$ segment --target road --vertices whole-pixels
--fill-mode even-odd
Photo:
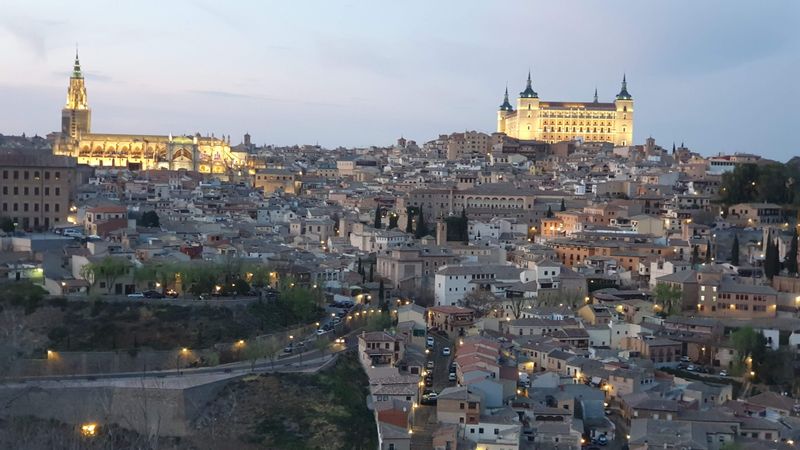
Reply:
[[[447,387],[456,385],[448,380],[449,372],[449,368],[454,356],[454,347],[449,339],[437,333],[430,333],[429,336],[434,336],[434,347],[428,355],[428,359],[434,361],[433,380],[433,390],[438,393]],[[449,356],[442,355],[442,349],[449,346],[451,353]]]

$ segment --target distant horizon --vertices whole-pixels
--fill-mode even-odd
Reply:
[[[0,47],[10,63],[0,74],[0,97],[13,107],[0,111],[3,135],[43,135],[57,131],[77,41],[86,81],[94,133],[230,135],[234,145],[249,131],[255,145],[320,145],[324,148],[390,146],[401,136],[421,144],[444,134],[469,130],[495,132],[497,110],[507,85],[512,104],[531,69],[534,88],[545,101],[590,101],[596,87],[601,101],[612,101],[624,72],[635,104],[634,144],[640,145],[651,135],[664,149],[682,143],[702,155],[752,153],[783,162],[800,152],[791,131],[800,119],[795,107],[800,101],[793,74],[800,72],[800,38],[793,31],[792,19],[800,14],[800,4],[781,0],[756,7],[717,0],[699,4],[686,0],[654,5],[615,0],[600,4],[578,1],[557,4],[517,1],[505,5],[410,1],[402,5],[314,2],[307,9],[275,2],[241,1],[223,8],[211,1],[122,4],[111,13],[99,0],[66,6],[56,2],[11,2],[0,22]]]

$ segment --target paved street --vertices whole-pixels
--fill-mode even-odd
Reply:
[[[431,336],[434,336],[435,345],[428,357],[429,360],[433,360],[435,364],[433,374],[433,388],[435,392],[440,393],[445,387],[454,386],[455,382],[448,381],[449,368],[454,356],[454,348],[451,342],[443,336],[432,332]],[[442,356],[442,349],[446,347],[450,347],[451,353],[449,356]]]

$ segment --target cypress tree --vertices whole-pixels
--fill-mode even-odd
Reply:
[[[468,220],[465,209],[465,208],[462,208],[461,219],[461,229],[462,241],[466,244],[470,243],[469,242]]]
[[[798,237],[797,228],[795,227],[791,241],[790,246],[785,259],[785,266],[789,274],[793,276],[798,273],[798,264],[797,260],[798,248]]]
[[[421,208],[418,215],[415,233],[415,237],[419,239],[427,235],[428,231],[427,226],[425,222],[423,212]]]
[[[696,245],[692,246],[691,263],[694,266],[698,265],[700,261],[699,252],[699,247]]]
[[[384,313],[388,308],[388,306],[385,301],[384,285],[384,281],[381,277],[379,284],[378,298],[381,309]]]
[[[389,216],[389,221],[387,229],[393,229],[398,227],[398,216],[396,213],[392,212]]]
[[[553,218],[554,216],[554,214],[550,205],[548,205],[548,209],[546,213],[546,218]]]
[[[358,259],[357,269],[357,273],[361,274],[362,276],[364,273],[364,272],[361,258]]]
[[[707,240],[707,242],[705,254],[705,263],[709,265],[712,261],[711,250],[711,245],[710,241]]]
[[[372,282],[374,281],[374,263],[371,263],[369,267],[369,281]]]
[[[408,207],[406,211],[407,217],[407,222],[405,230],[406,233],[412,233],[413,231],[413,209],[409,208]]]
[[[374,224],[374,228],[378,229],[382,228],[381,208],[378,206],[375,211]]]
[[[778,269],[775,263],[777,259],[776,250],[772,240],[771,233],[768,233],[767,239],[765,243],[765,250],[763,264],[764,273],[766,278],[771,279],[777,273]]]
[[[739,244],[738,235],[735,235],[734,238],[731,250],[730,263],[735,266],[737,266],[740,264],[739,259]]]
[[[562,197],[560,207],[560,211],[564,212],[565,211],[566,211],[565,201]]]

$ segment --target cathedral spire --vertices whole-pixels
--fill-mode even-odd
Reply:
[[[593,101],[594,103],[598,103],[598,94],[597,89],[595,86]]]
[[[631,100],[632,96],[628,93],[627,88],[626,74],[623,74],[623,78],[620,91],[616,98],[620,100]]]
[[[525,90],[520,93],[520,98],[538,98],[538,94],[533,90],[532,85],[531,71],[529,69],[526,86]]]
[[[513,108],[509,101],[508,92],[508,87],[506,86],[505,90],[504,99],[503,103],[500,105],[499,109],[502,111],[513,111]]]
[[[74,63],[72,77],[75,78],[82,78],[82,76],[80,64],[77,43],[76,46],[76,50]]]

